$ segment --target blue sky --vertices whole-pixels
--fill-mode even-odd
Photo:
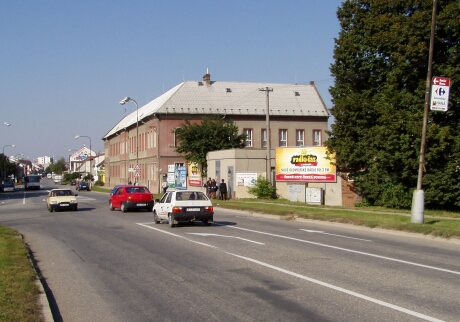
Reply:
[[[135,109],[135,104],[119,105],[119,101],[126,96],[133,97],[141,107],[184,80],[201,80],[208,67],[212,80],[246,82],[289,83],[307,83],[314,80],[327,106],[331,108],[331,98],[327,89],[334,84],[329,68],[333,60],[334,39],[340,31],[336,12],[342,0],[268,0],[200,1],[180,0],[112,1],[100,0],[64,1],[2,0],[0,4],[1,71],[0,76],[0,145],[15,144],[17,148],[5,147],[5,155],[23,154],[31,159],[41,156],[69,157],[69,149],[77,150],[90,141],[85,138],[75,139],[76,135],[90,136],[94,152],[103,152],[103,136],[121,119]],[[10,122],[11,126],[4,126],[2,122]]]

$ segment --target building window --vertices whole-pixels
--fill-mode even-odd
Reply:
[[[243,133],[246,135],[245,146],[248,147],[252,147],[253,145],[253,140],[252,129],[243,129]]]
[[[287,130],[285,129],[280,129],[279,132],[279,146],[282,147],[287,146]]]
[[[304,142],[305,132],[304,130],[296,130],[296,146],[303,146],[305,141]]]
[[[263,147],[267,147],[267,131],[266,129],[262,129],[261,132],[261,144],[262,142],[261,146]]]
[[[313,130],[313,146],[320,146],[322,145],[321,130]]]

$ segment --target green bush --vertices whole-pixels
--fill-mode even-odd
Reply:
[[[95,185],[98,186],[104,186],[104,182],[99,180],[95,182]]]
[[[258,199],[276,199],[278,198],[275,187],[271,185],[271,184],[268,180],[261,176],[258,176],[258,178],[255,186],[253,187],[248,188],[248,193],[255,196]]]

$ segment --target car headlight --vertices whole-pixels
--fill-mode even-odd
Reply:
[[[70,203],[75,204],[73,203],[77,203],[77,200],[70,200]]]
[[[58,202],[54,200],[49,203],[51,204],[58,204]]]

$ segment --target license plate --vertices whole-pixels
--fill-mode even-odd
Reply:
[[[200,211],[200,208],[188,208],[187,211],[192,211],[190,212],[196,211]]]
[[[65,204],[60,204],[60,206],[69,206],[69,204],[67,203],[63,203]]]
[[[144,203],[139,203],[141,204],[137,204],[137,206],[146,206],[146,204]]]

